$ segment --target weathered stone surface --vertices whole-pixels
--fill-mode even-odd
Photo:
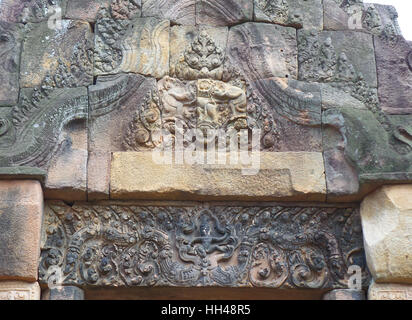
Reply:
[[[45,170],[38,168],[19,166],[21,167],[0,167],[0,180],[34,180],[39,181],[42,183],[44,182],[47,175],[47,173]]]
[[[412,283],[412,265],[411,261],[412,253],[411,239],[412,229],[412,185],[397,185],[395,186],[385,186],[365,198],[361,205],[361,213],[364,236],[365,250],[369,269],[376,282],[399,283]]]
[[[369,33],[391,42],[393,38],[401,34],[397,20],[398,16],[396,9],[392,6],[369,3],[363,3],[360,1],[350,3],[350,2],[343,0],[323,0],[324,10],[324,30],[355,30]]]
[[[77,287],[73,286],[63,286],[59,288],[47,289],[42,293],[42,295],[41,299],[44,300],[84,300],[84,291],[81,289]]]
[[[144,139],[147,130],[145,126],[137,120],[141,120],[147,126],[156,124],[156,120],[160,122],[160,112],[153,114],[151,109],[147,110],[143,107],[145,105],[145,100],[149,100],[157,91],[154,78],[146,78],[140,75],[126,74],[120,74],[113,76],[103,76],[98,78],[96,85],[89,87],[90,114],[89,129],[89,151],[94,152],[107,152],[127,150],[125,140],[128,136],[132,139]]]
[[[324,30],[351,30],[362,29],[362,12],[363,6],[359,4],[351,6],[350,9],[340,5],[341,0],[323,0],[324,12]]]
[[[23,47],[20,75],[20,83],[21,87],[34,87],[42,85],[50,87],[73,87],[86,86],[93,83],[93,35],[89,24],[85,22],[68,20],[62,20],[61,25],[62,29],[49,29],[47,22],[36,24],[29,24]]]
[[[411,164],[412,150],[412,139],[406,134],[410,131],[411,116],[388,116],[381,111],[378,104],[365,101],[367,110],[357,109],[348,107],[344,108],[329,109],[323,112],[323,129],[325,165],[328,189],[331,199],[336,196],[343,199],[344,195],[357,195],[360,200],[367,193],[386,183],[403,183],[412,178],[412,168]],[[349,202],[357,199],[348,198]]]
[[[412,58],[412,45],[405,40],[402,36],[398,36],[396,42],[391,43],[384,39],[375,37],[374,42],[376,54],[377,71],[379,83],[378,93],[381,106],[384,112],[391,114],[412,114]]]
[[[58,144],[59,148],[57,152],[50,161],[49,165],[44,194],[46,199],[56,199],[72,201],[77,200],[86,200],[87,188],[87,173],[88,151],[87,125],[85,120],[80,120],[69,123],[60,135]]]
[[[338,208],[305,206],[301,207],[256,203],[232,203],[126,202],[116,202],[102,204],[76,203],[71,207],[59,202],[48,202],[46,213],[39,275],[43,283],[48,283],[59,273],[62,285],[86,285],[92,287],[106,286],[125,287],[156,287],[248,287],[324,289],[345,288],[348,280],[348,267],[354,263],[365,266],[362,244],[362,233],[358,209],[353,207],[342,207]],[[363,286],[367,286],[370,280],[367,271],[362,269]]]
[[[227,56],[230,63],[240,69],[243,75],[252,80],[269,78],[270,77],[292,78],[296,79],[297,75],[297,53],[296,30],[293,28],[284,27],[271,24],[255,23],[247,23],[230,28],[229,35]]]
[[[322,0],[314,0],[310,1],[304,0],[254,0],[254,20],[262,22],[271,22],[277,24],[307,29],[323,30],[323,9]]]
[[[18,105],[12,108],[0,108],[0,123],[2,123],[2,131],[0,134],[0,166],[4,167],[15,166],[27,166],[47,169],[50,160],[56,152],[58,148],[62,129],[69,123],[74,120],[86,119],[88,110],[87,88],[77,88],[55,89],[44,85],[43,87],[32,89],[22,89],[20,92],[20,101]],[[3,114],[1,109],[8,111]]]
[[[173,24],[188,25],[196,25],[196,0],[142,0],[142,17],[151,17],[155,16],[160,18],[170,20]]]
[[[108,9],[112,0],[70,0],[67,4],[66,12],[65,13],[65,18],[75,20],[82,20],[91,22],[95,22],[98,16],[99,11],[104,8]],[[125,0],[128,1],[130,0]]]
[[[201,24],[215,26],[228,26],[244,22],[253,20],[253,0],[196,0],[196,23]]]
[[[113,154],[111,172],[110,194],[112,199],[216,199],[281,200],[324,201],[326,191],[322,153],[277,153],[265,152],[260,154],[260,163],[256,163],[258,171],[255,175],[242,175],[242,169],[250,168],[250,166],[240,164],[231,164],[228,156],[225,165],[175,164],[157,164],[153,159],[153,152],[118,152]]]
[[[412,286],[410,285],[397,284],[377,283],[373,283],[369,288],[368,295],[368,300],[412,300]]]
[[[148,18],[120,19],[114,18],[113,15],[106,15],[98,20],[96,24],[95,51],[94,60],[95,58],[95,75],[113,74],[123,72],[132,72],[160,78],[169,73],[169,41],[170,21],[152,17]]]
[[[324,295],[323,300],[365,300],[365,295],[364,291],[360,290],[346,289],[336,289],[331,291]]]
[[[228,32],[228,27],[219,27],[221,28],[200,26],[196,27],[192,26],[174,26],[171,28],[170,43],[170,75],[179,79],[192,80],[202,78],[222,79],[224,70],[223,65],[227,46]]]
[[[22,0],[2,0],[0,4],[0,20],[10,22],[35,22],[46,21],[51,18],[51,19],[61,17],[64,15],[67,0],[32,0],[28,1]]]
[[[109,199],[110,170],[111,164],[111,153],[103,151],[104,152],[98,151],[89,153],[87,175],[87,195],[88,201],[103,200]]]
[[[43,195],[41,186],[39,182],[27,180],[22,181],[10,180],[6,181],[2,180],[0,182],[0,279],[14,280],[33,281],[37,281],[37,275],[38,261],[40,253],[40,239],[43,209]]]
[[[273,115],[273,119],[274,135],[266,137],[265,142],[273,145],[273,150],[282,152],[289,151],[322,151],[321,114],[321,91],[319,85],[283,78],[270,78],[252,82],[253,93],[259,97],[262,104],[268,108]]]
[[[19,72],[21,48],[22,36],[21,32],[22,26],[20,25],[0,21],[0,57],[1,61],[0,68],[0,81],[1,85],[0,90],[0,107],[5,105],[8,106],[16,104],[18,99],[19,89]]]
[[[40,300],[40,295],[41,291],[38,282],[30,283],[16,281],[0,281],[0,300]]]
[[[357,76],[361,75],[368,85],[377,88],[377,80],[374,47],[372,36],[365,33],[350,31],[328,31],[318,32],[311,30],[298,30],[299,68],[299,79],[307,81],[333,82],[346,81],[353,81]]]

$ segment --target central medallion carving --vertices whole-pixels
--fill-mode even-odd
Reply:
[[[208,35],[206,31],[201,31],[187,48],[181,56],[176,66],[172,67],[172,75],[178,78],[192,80],[203,78],[220,79],[222,78],[222,68],[225,56],[224,50],[218,46],[216,44],[212,38]]]

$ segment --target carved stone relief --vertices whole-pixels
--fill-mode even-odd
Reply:
[[[358,194],[364,182],[409,181],[411,174],[412,135],[409,98],[411,55],[410,44],[399,36],[395,13],[391,7],[363,5],[361,1],[323,0],[325,20],[331,3],[349,16],[355,8],[362,8],[362,28],[352,30],[334,25],[326,27],[337,31],[322,31],[314,21],[304,19],[317,17],[322,7],[306,0],[300,22],[292,22],[300,16],[295,7],[301,1],[265,0],[229,2],[211,1],[90,0],[85,4],[90,10],[87,14],[74,10],[74,0],[62,14],[66,19],[70,13],[74,20],[63,19],[63,30],[49,30],[46,19],[26,21],[43,21],[11,26],[2,24],[1,54],[5,57],[3,80],[16,90],[4,88],[0,123],[0,164],[6,166],[30,165],[48,169],[55,153],[66,148],[70,154],[70,143],[76,144],[76,138],[70,139],[71,128],[65,128],[72,120],[82,120],[81,136],[87,135],[88,146],[78,149],[91,154],[83,157],[81,168],[86,168],[89,158],[96,164],[99,157],[104,158],[105,172],[109,172],[111,152],[134,151],[149,151],[165,142],[159,134],[160,129],[169,132],[173,143],[177,136],[198,128],[206,143],[208,129],[234,130],[238,134],[244,128],[250,133],[255,129],[260,129],[259,150],[274,152],[324,152],[329,194]],[[16,70],[20,53],[22,58],[20,72],[21,97],[17,100]],[[1,15],[5,8],[23,10],[25,6],[3,1],[0,5]],[[22,27],[24,32],[22,53],[19,46],[20,33],[13,28]],[[200,25],[199,16],[202,12],[205,25]],[[39,6],[50,2],[38,0]],[[267,16],[259,19],[258,13]]]
[[[22,36],[21,31],[21,27],[19,26],[4,22],[0,22],[0,57],[1,61],[0,68],[0,83],[2,84],[0,90],[0,106],[7,105],[8,107],[17,103],[19,91],[18,89],[19,85],[18,80],[19,74],[21,47]]]
[[[169,69],[169,21],[156,18],[119,18],[116,11],[110,10],[102,10],[101,15],[96,24],[95,51],[95,75],[113,74],[123,72],[132,72],[160,78],[167,74]]]
[[[55,281],[67,284],[98,286],[104,285],[123,286],[208,286],[293,288],[343,288],[347,286],[348,266],[356,264],[362,268],[364,285],[368,284],[369,276],[366,270],[362,245],[362,236],[358,208],[285,207],[281,206],[240,206],[205,204],[192,205],[130,204],[126,205],[119,203],[92,205],[79,203],[71,207],[59,202],[47,203],[39,275],[41,282]]]
[[[323,26],[323,6],[321,0],[314,0],[310,1],[302,0],[254,0],[254,17],[255,21],[270,22],[282,25],[308,29],[322,30]]]

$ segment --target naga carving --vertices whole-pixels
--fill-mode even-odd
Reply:
[[[362,73],[358,72],[349,60],[345,52],[341,52],[338,56],[329,36],[321,42],[316,31],[307,31],[299,43],[299,59],[300,69],[299,74],[300,78],[310,81],[322,82],[329,83],[331,86],[349,94],[364,104],[366,108],[370,111],[381,126],[389,135],[391,142],[390,146],[401,155],[409,155],[412,151],[412,141],[411,128],[407,126],[394,124],[381,108],[379,102],[376,89],[367,84]]]
[[[88,100],[86,88],[58,89],[51,89],[46,86],[40,88],[28,89],[21,90],[21,100],[19,104],[14,107],[2,118],[0,118],[0,166],[20,166],[47,167],[49,161],[59,146],[58,144],[61,131],[65,125],[74,120],[87,119],[88,113]]]
[[[363,255],[361,226],[358,210],[354,208],[325,208],[307,207],[206,205],[192,206],[170,206],[137,204],[129,205],[118,204],[104,205],[76,204],[72,207],[56,202],[47,203],[39,276],[42,282],[59,282],[63,284],[109,286],[207,286],[297,288],[346,288],[348,277],[347,270],[350,265],[359,265],[363,270],[363,282],[367,285],[369,278]]]

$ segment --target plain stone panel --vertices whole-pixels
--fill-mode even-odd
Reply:
[[[0,279],[14,280],[33,281],[37,281],[38,263],[40,252],[40,237],[43,209],[43,195],[41,186],[38,181],[26,180],[21,181],[15,180],[0,180]]]
[[[251,80],[263,79],[272,77],[291,78],[296,79],[298,70],[297,59],[297,53],[296,30],[292,28],[263,23],[246,23],[231,28],[229,32],[229,36],[227,52],[227,57],[230,64],[240,69],[245,76]]]
[[[228,153],[225,165],[177,164],[158,164],[153,158],[153,152],[115,152],[112,159],[110,190],[111,199],[138,199],[201,200],[209,199],[224,200],[254,200],[317,201],[325,201],[326,189],[322,154],[314,152],[269,152],[261,153],[258,165],[253,168],[259,169],[248,176],[242,169],[251,168],[251,165],[231,164]]]
[[[109,199],[110,170],[111,160],[111,152],[90,152],[89,154],[87,170],[87,195],[88,201],[102,200]]]
[[[412,253],[411,237],[412,233],[412,185],[395,185],[393,186],[384,186],[366,197],[361,204],[361,214],[365,248],[365,252],[369,269],[376,282],[399,283],[412,284],[412,265],[411,261]]]

